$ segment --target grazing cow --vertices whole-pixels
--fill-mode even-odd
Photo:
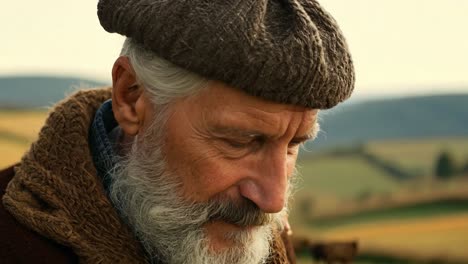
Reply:
[[[356,256],[358,252],[358,245],[357,241],[337,242],[325,242],[313,241],[308,238],[304,237],[293,237],[293,244],[295,252],[301,254],[310,254],[314,260],[318,261],[322,261],[328,264],[338,263],[347,264],[352,262]]]
[[[358,243],[355,241],[348,242],[339,242],[317,243],[311,243],[309,246],[309,251],[313,258],[318,261],[323,261],[328,264],[345,264],[352,263],[357,254],[358,250]]]

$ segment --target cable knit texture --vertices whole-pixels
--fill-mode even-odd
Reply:
[[[315,0],[196,0],[100,0],[98,4],[98,14],[100,21],[105,30],[118,33],[134,39],[159,56],[177,65],[210,79],[218,80],[245,91],[249,94],[278,102],[320,109],[330,108],[349,97],[354,87],[354,70],[352,60],[344,37],[334,19]]]
[[[96,172],[88,146],[88,130],[95,112],[104,101],[110,98],[111,90],[107,88],[78,92],[56,106],[50,114],[40,133],[39,138],[21,160],[21,164],[15,170],[15,175],[9,184],[3,199],[4,207],[22,224],[41,235],[73,249],[80,259],[80,263],[146,263],[141,246],[134,237],[128,227],[119,218],[116,211],[107,197]],[[272,243],[272,253],[269,263],[288,263],[283,240],[275,233],[275,239]]]

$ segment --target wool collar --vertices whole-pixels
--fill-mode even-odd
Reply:
[[[19,166],[15,168],[15,175],[9,184],[3,199],[4,206],[21,224],[46,237],[73,249],[80,259],[80,263],[146,263],[142,248],[133,235],[129,227],[122,222],[107,196],[96,170],[88,144],[88,133],[96,112],[103,102],[111,98],[111,88],[104,88],[78,92],[57,105],[51,112],[37,140],[23,157]],[[272,251],[268,263],[288,263],[284,245],[279,234],[275,234],[272,244]]]

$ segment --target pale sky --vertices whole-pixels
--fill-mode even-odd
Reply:
[[[356,68],[356,95],[392,95],[421,94],[436,92],[468,92],[468,0],[321,0],[321,4],[335,17],[348,40]],[[97,0],[72,1],[54,0],[40,1],[7,1],[2,4],[0,10],[0,25],[2,36],[0,43],[0,75],[27,74],[67,75],[96,79],[110,83],[110,70],[123,42],[123,37],[105,32],[100,26],[96,13]]]

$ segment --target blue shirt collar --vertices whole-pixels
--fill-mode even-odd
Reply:
[[[112,102],[110,98],[102,104],[95,114],[95,116],[89,131],[89,136],[88,140],[94,164],[96,168],[98,175],[101,179],[106,190],[110,184],[111,178],[109,174],[110,171],[117,163],[118,156],[115,150],[115,140],[110,136],[114,129],[118,129],[118,124],[114,116],[112,109]]]

